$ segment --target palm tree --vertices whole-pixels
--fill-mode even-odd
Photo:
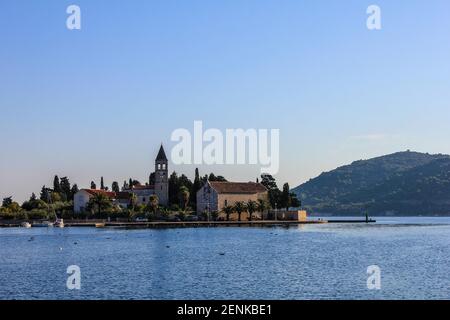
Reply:
[[[241,221],[241,214],[246,210],[246,206],[245,206],[244,202],[239,201],[234,204],[234,211],[238,213],[238,221]]]
[[[98,211],[99,216],[100,216],[102,211],[107,209],[111,207],[112,206],[112,202],[110,198],[106,195],[102,193],[97,193],[89,200],[88,207],[92,209],[96,206]]]
[[[219,215],[218,211],[212,211],[211,213],[211,217],[213,221],[217,221]]]
[[[137,201],[137,197],[135,193],[131,193],[130,196],[130,206],[132,211],[134,211]]]
[[[257,207],[257,211],[261,213],[261,220],[264,220],[264,210],[265,212],[268,208],[269,207],[266,201],[262,199],[258,199]]]
[[[230,214],[231,215],[234,211],[234,207],[232,206],[227,205],[222,208],[222,212],[225,213],[226,217],[226,220],[229,221]]]
[[[158,208],[159,204],[159,199],[157,195],[151,195],[149,198],[148,206],[152,212],[156,215],[156,212]]]
[[[257,209],[257,203],[255,201],[251,200],[249,200],[246,205],[246,206],[248,213],[248,220],[251,221],[252,221],[252,215]]]
[[[179,193],[180,201],[183,207],[184,211],[187,209],[190,197],[190,193],[188,188],[186,186],[182,186],[179,191]]]

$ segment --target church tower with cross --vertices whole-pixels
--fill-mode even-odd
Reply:
[[[158,196],[160,205],[168,205],[169,195],[168,196],[169,191],[168,174],[168,160],[165,153],[162,143],[159,151],[155,160],[155,176],[154,193]]]

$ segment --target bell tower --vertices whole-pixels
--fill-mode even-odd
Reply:
[[[161,143],[161,147],[155,160],[155,183],[154,187],[155,193],[158,196],[160,205],[168,205],[168,161],[163,147]]]

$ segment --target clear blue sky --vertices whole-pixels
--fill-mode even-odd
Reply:
[[[0,122],[1,144],[0,169],[0,197],[12,195],[21,202],[33,192],[38,193],[43,184],[51,185],[53,175],[67,176],[82,187],[103,175],[108,185],[114,180],[121,182],[129,177],[146,180],[161,142],[165,143],[168,154],[171,147],[170,134],[176,128],[192,128],[194,120],[203,120],[205,126],[217,128],[279,128],[281,132],[281,168],[277,178],[280,183],[287,181],[293,187],[319,174],[351,161],[408,149],[433,153],[450,153],[450,2],[446,0],[370,1],[254,0],[124,1],[102,0],[44,1],[2,0],[0,6]],[[259,172],[258,166],[200,167],[201,173],[212,171],[235,180],[253,180]],[[382,31],[369,31],[366,27],[366,7],[375,3],[382,8]],[[82,31],[69,31],[66,27],[66,7],[71,4],[80,5],[82,12]],[[169,168],[192,176],[193,167],[175,167]]]

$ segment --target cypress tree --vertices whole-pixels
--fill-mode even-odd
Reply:
[[[50,194],[48,188],[47,189],[45,185],[44,185],[41,190],[40,195],[40,200],[45,201],[43,202],[49,203],[50,199]]]
[[[112,191],[117,193],[121,191],[120,190],[118,182],[114,181],[112,184]]]
[[[68,200],[72,200],[71,185],[68,178],[66,177],[62,177],[60,180],[60,185],[61,193],[65,195],[62,195],[62,198]]]
[[[290,184],[286,183],[283,186],[283,188],[281,196],[281,201],[280,206],[287,209],[285,210],[288,211],[291,206],[291,197],[289,185]]]
[[[71,189],[70,195],[70,199],[68,200],[72,200],[74,199],[74,195],[78,192],[79,192],[79,189],[77,185],[78,184],[74,184]]]
[[[53,191],[59,193],[61,192],[61,187],[59,177],[56,175],[55,175],[53,183]]]

